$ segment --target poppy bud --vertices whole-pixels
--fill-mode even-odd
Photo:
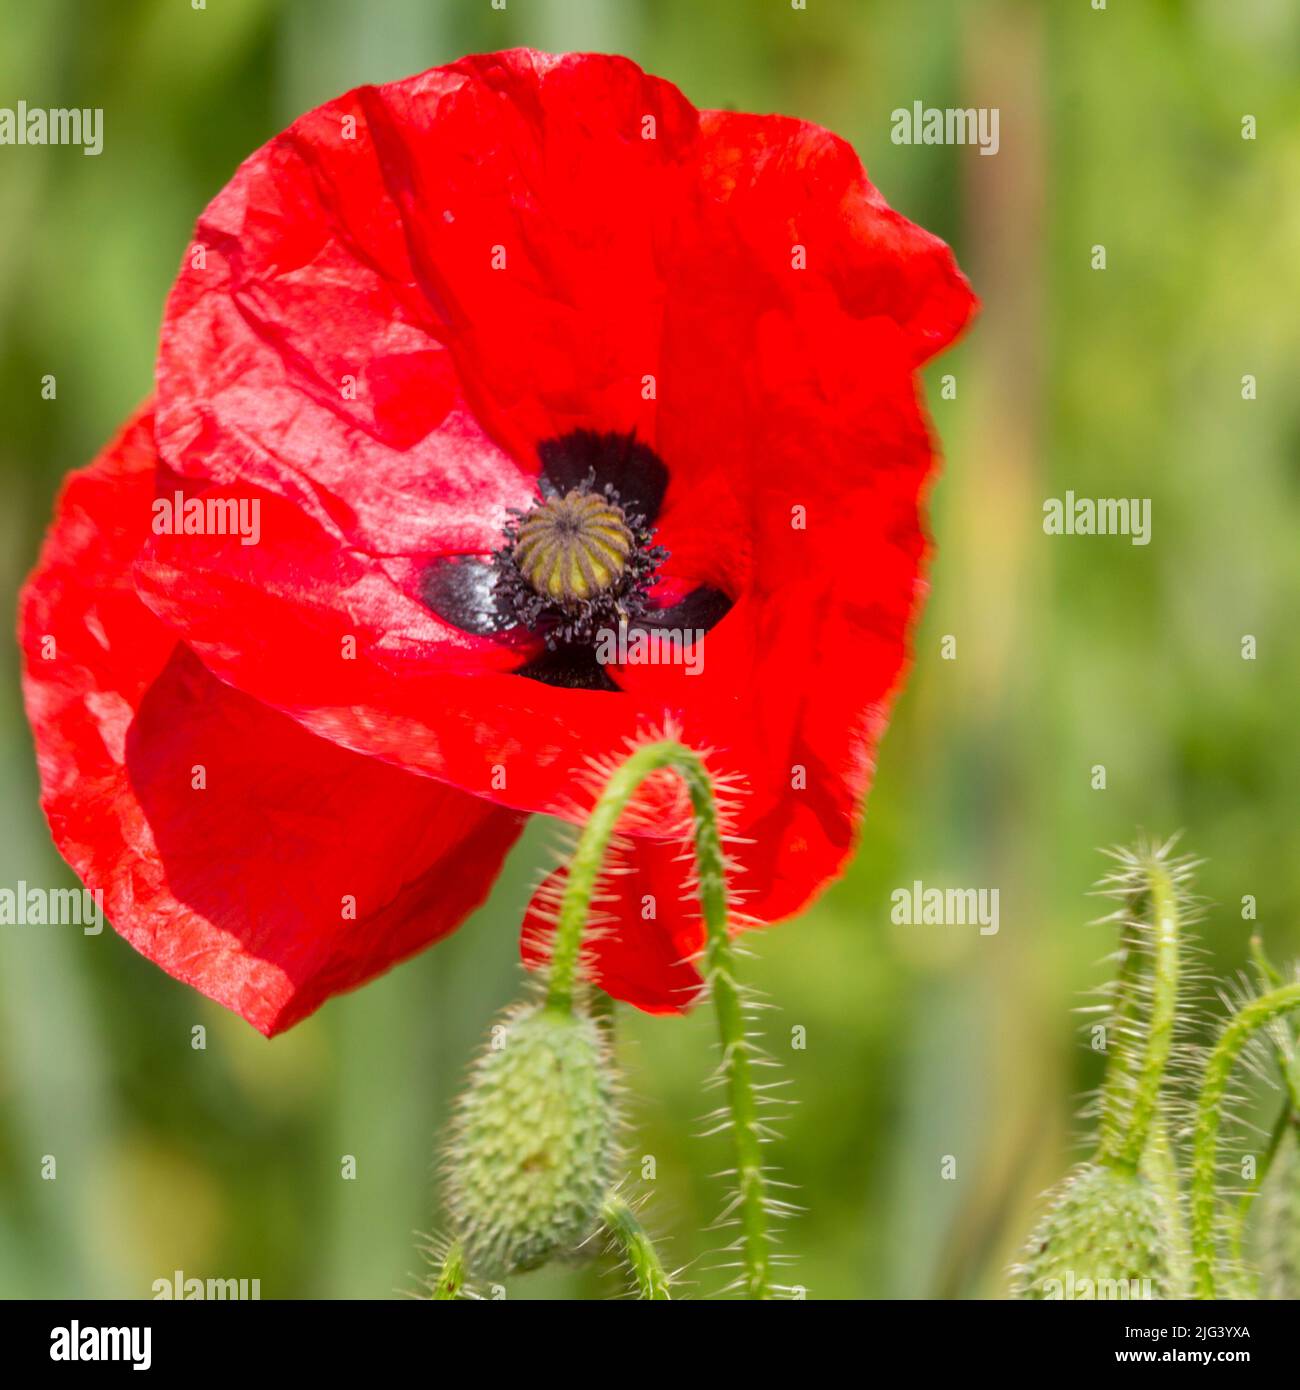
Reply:
[[[1179,1296],[1173,1271],[1174,1245],[1166,1207],[1157,1188],[1141,1175],[1106,1165],[1084,1163],[1053,1192],[1049,1208],[1029,1240],[1016,1269],[1015,1297],[1030,1299],[1161,1299]]]
[[[614,1182],[618,1122],[615,1077],[601,1026],[589,1016],[529,1005],[510,1011],[497,1026],[459,1102],[454,1137],[447,1155],[448,1207],[472,1270],[486,1274],[514,1273],[535,1268],[557,1254],[571,1254],[599,1225],[602,1202]]]
[[[1293,1300],[1300,1297],[1300,1147],[1293,1127],[1283,1139],[1262,1189],[1258,1210],[1257,1233],[1260,1297],[1275,1300]]]

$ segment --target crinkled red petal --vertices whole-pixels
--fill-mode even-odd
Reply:
[[[150,526],[156,470],[151,411],[137,416],[94,464],[70,478],[20,608],[26,705],[36,740],[44,806],[56,844],[89,889],[103,893],[105,911],[117,930],[147,957],[271,1035],[299,1020],[335,993],[354,987],[452,930],[485,896],[520,828],[522,818],[491,803],[337,747],[280,713],[221,683],[139,600],[130,580],[130,566]]]

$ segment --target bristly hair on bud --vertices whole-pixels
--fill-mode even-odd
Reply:
[[[1187,921],[1198,907],[1190,892],[1196,861],[1172,855],[1176,837],[1162,843],[1141,840],[1136,847],[1107,850],[1116,865],[1095,890],[1120,902],[1117,910],[1100,921],[1120,927],[1115,979],[1103,990],[1103,1002],[1086,1011],[1103,1015],[1101,1045],[1108,1059],[1101,1089],[1085,1112],[1099,1120],[1095,1156],[1052,1191],[1048,1208],[1013,1272],[1013,1292],[1026,1298],[1180,1297],[1190,1280],[1190,1253],[1172,1136],[1177,1131],[1167,1081],[1183,1046],[1179,1031],[1186,1027]]]
[[[462,1242],[469,1269],[490,1276],[524,1272],[556,1257],[582,1258],[578,1251],[601,1224],[604,1199],[613,1184],[619,1153],[618,1087],[605,1030],[588,1013],[528,1003],[511,1008],[495,1026],[457,1106],[453,1135],[444,1158],[448,1207],[455,1236]]]
[[[1173,841],[1111,852],[1118,866],[1099,888],[1122,903],[1108,921],[1121,925],[1116,978],[1099,1010],[1107,1019],[1101,1035],[1109,1063],[1092,1111],[1100,1121],[1096,1154],[1058,1188],[1013,1273],[1013,1292],[1026,1298],[1252,1297],[1257,1289],[1295,1291],[1295,1271],[1300,1265],[1300,1161],[1295,1152],[1300,1116],[1300,1076],[1292,1020],[1300,1010],[1300,975],[1288,980],[1269,963],[1258,937],[1250,945],[1260,980],[1218,990],[1229,1010],[1211,1049],[1200,1052],[1177,1039],[1194,1011],[1186,996],[1188,946],[1185,923],[1199,906],[1189,891],[1195,862],[1171,856]],[[1239,1066],[1275,1086],[1274,1061],[1286,1094],[1281,1112],[1245,1191],[1232,1189],[1246,1174],[1223,1164],[1223,1132],[1237,1098],[1232,1073]],[[1260,1260],[1258,1278],[1242,1258],[1242,1238],[1252,1203],[1262,1191],[1268,1199],[1263,1221],[1256,1223]]]
[[[1201,1062],[1195,1042],[1196,1011],[1192,993],[1205,980],[1191,928],[1200,918],[1203,902],[1193,894],[1194,874],[1202,861],[1174,853],[1179,836],[1162,841],[1140,837],[1135,847],[1114,847],[1105,852],[1115,865],[1096,886],[1095,894],[1117,900],[1118,907],[1095,924],[1118,927],[1119,941],[1112,957],[1116,975],[1098,992],[1103,1002],[1089,1011],[1103,1015],[1107,1064],[1102,1089],[1085,1112],[1098,1118],[1098,1160],[1132,1166],[1159,1161],[1170,1137],[1191,1123],[1190,1086]]]
[[[1013,1297],[1038,1300],[1167,1299],[1179,1296],[1182,1284],[1175,1271],[1168,1208],[1157,1186],[1139,1174],[1089,1162],[1081,1166],[1054,1190],[1047,1209],[1013,1271]]]
[[[1164,1204],[1171,1243],[1171,1264],[1175,1296],[1185,1296],[1191,1284],[1186,1198],[1180,1182],[1176,1144],[1191,1127],[1195,1076],[1200,1072],[1201,1052],[1197,1042],[1198,1000],[1206,976],[1192,928],[1202,915],[1203,903],[1194,893],[1194,877],[1201,860],[1175,853],[1179,835],[1160,841],[1141,836],[1133,848],[1118,847],[1105,851],[1114,863],[1095,891],[1118,901],[1119,907],[1100,922],[1119,927],[1115,979],[1103,990],[1107,1068],[1093,1111],[1099,1122],[1095,1162],[1138,1172],[1151,1182]]]

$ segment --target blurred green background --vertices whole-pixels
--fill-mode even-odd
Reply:
[[[773,1155],[806,1211],[787,1228],[793,1278],[813,1297],[997,1296],[1038,1194],[1077,1153],[1076,1097],[1099,1077],[1073,1012],[1111,943],[1087,894],[1104,844],[1181,827],[1204,865],[1209,970],[1226,977],[1246,959],[1241,897],[1251,893],[1276,956],[1300,947],[1300,855],[1297,851],[1300,527],[1300,10],[1289,0],[1115,0],[1101,13],[1086,0],[807,0],[508,0],[232,0],[4,0],[0,5],[0,104],[103,106],[105,152],[0,147],[0,604],[11,613],[62,475],[89,459],[149,388],[160,308],[197,214],[245,155],[305,109],[347,88],[511,44],[623,52],[678,84],[696,104],[793,113],[851,138],[889,202],[950,241],[985,305],[964,345],[929,369],[929,402],[948,462],[932,499],[938,556],[913,671],[885,742],[856,863],[804,918],[751,939],[750,978],[772,997],[763,1025],[796,1100]],[[484,910],[454,938],[270,1043],[137,956],[111,933],[0,926],[0,1296],[144,1295],[166,1274],[260,1278],[263,1297],[385,1297],[414,1285],[414,1232],[436,1223],[435,1145],[468,1060],[497,1009],[517,992],[516,924],[555,832],[535,822]],[[622,1012],[619,1032],[633,1100],[632,1161],[655,1156],[648,1220],[703,1295],[723,1282],[708,1270],[726,1141],[696,1139],[712,1057],[709,1015],[668,1022]],[[41,819],[12,643],[0,644],[0,884],[69,882]],[[1153,542],[1044,536],[1042,503],[1064,493],[1152,498]],[[1001,152],[890,144],[890,111],[914,103],[999,107]],[[891,925],[890,891],[913,882],[999,888],[1001,931]],[[620,1285],[600,1266],[515,1280],[510,1297],[612,1296]],[[956,400],[939,399],[940,374],[956,375]],[[190,1050],[193,1024],[207,1025],[207,1051]],[[43,1154],[58,1157],[57,1181],[40,1180]],[[340,1179],[341,1155],[357,1156],[357,1180]],[[44,374],[57,375],[57,402],[39,397]],[[1242,115],[1257,117],[1258,139],[1241,139]],[[1242,635],[1257,637],[1258,659],[1241,659]]]

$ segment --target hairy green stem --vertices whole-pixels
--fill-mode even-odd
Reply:
[[[699,887],[706,932],[703,968],[716,1014],[722,1058],[722,1069],[730,1111],[737,1164],[737,1214],[741,1230],[742,1266],[741,1286],[749,1299],[760,1300],[770,1297],[771,1249],[758,1103],[733,946],[728,929],[724,860],[708,779],[687,779],[696,818]]]
[[[722,1070],[730,1111],[736,1157],[737,1200],[735,1208],[742,1235],[742,1274],[740,1284],[748,1299],[759,1300],[770,1297],[771,1239],[768,1229],[767,1192],[763,1165],[761,1129],[749,1042],[746,1037],[743,1004],[736,980],[735,955],[725,924],[725,893],[717,889],[723,907],[712,912],[708,908],[708,884],[701,872],[701,895],[704,902],[707,931],[704,964],[717,1019],[722,1058]]]
[[[1178,998],[1180,934],[1179,909],[1173,879],[1163,864],[1153,863],[1146,868],[1154,942],[1150,1015],[1147,1023],[1146,1042],[1139,1067],[1133,1081],[1133,1096],[1127,1111],[1127,1123],[1121,1128],[1112,1117],[1103,1135],[1098,1161],[1135,1173],[1146,1150],[1152,1124],[1158,1112],[1163,1079],[1172,1046]],[[1105,1117],[1113,1114],[1119,1100],[1119,1088],[1124,1072],[1107,1088]]]
[[[465,1283],[466,1271],[462,1247],[458,1240],[452,1242],[446,1253],[429,1297],[434,1301],[452,1301],[457,1299]]]
[[[611,1195],[606,1200],[602,1209],[602,1220],[620,1244],[632,1273],[642,1300],[670,1301],[670,1280],[659,1259],[652,1242],[628,1204],[619,1197]]]
[[[561,1012],[571,1011],[578,984],[583,938],[593,897],[615,827],[639,785],[654,772],[677,765],[682,757],[699,762],[694,753],[671,740],[639,747],[616,769],[600,795],[580,833],[579,842],[570,863],[551,955],[547,1006]]]
[[[1134,1061],[1131,1049],[1123,1044],[1123,1033],[1133,1025],[1138,1013],[1137,988],[1141,971],[1142,952],[1138,942],[1127,940],[1115,984],[1115,1003],[1109,1019],[1108,1058],[1102,1084],[1099,1118],[1099,1154],[1115,1153],[1123,1144],[1127,1111],[1127,1094]]]
[[[665,740],[636,749],[612,774],[583,828],[568,873],[553,947],[547,1004],[552,1010],[571,1011],[578,980],[584,929],[608,845],[618,821],[640,783],[655,772],[669,767],[684,779],[692,806],[701,909],[706,931],[703,967],[717,1018],[722,1064],[735,1147],[738,1194],[736,1209],[741,1230],[742,1288],[751,1300],[770,1296],[771,1244],[761,1149],[761,1133],[751,1057],[728,926],[725,861],[711,781],[700,755],[674,740]]]
[[[1274,1048],[1289,1101],[1289,1109],[1300,1118],[1300,1055],[1294,1041],[1284,1037],[1280,1043],[1275,1039]],[[1284,984],[1284,978],[1280,971],[1273,965],[1264,950],[1262,939],[1257,933],[1251,939],[1250,950],[1261,979],[1262,987],[1277,987]],[[1285,1117],[1279,1121],[1279,1128],[1285,1129]],[[1268,1157],[1271,1162],[1272,1152],[1271,1148]]]
[[[1161,1111],[1157,1113],[1142,1165],[1142,1173],[1160,1194],[1169,1228],[1171,1277],[1180,1297],[1186,1297],[1190,1284],[1191,1261],[1188,1234],[1181,1201],[1180,1179],[1165,1114]]]
[[[1213,1299],[1216,1295],[1215,1186],[1217,1151],[1223,1104],[1233,1067],[1243,1048],[1255,1032],[1300,1006],[1300,982],[1279,987],[1243,1005],[1224,1028],[1208,1059],[1198,1098],[1193,1143],[1190,1184],[1194,1295],[1200,1299]]]

